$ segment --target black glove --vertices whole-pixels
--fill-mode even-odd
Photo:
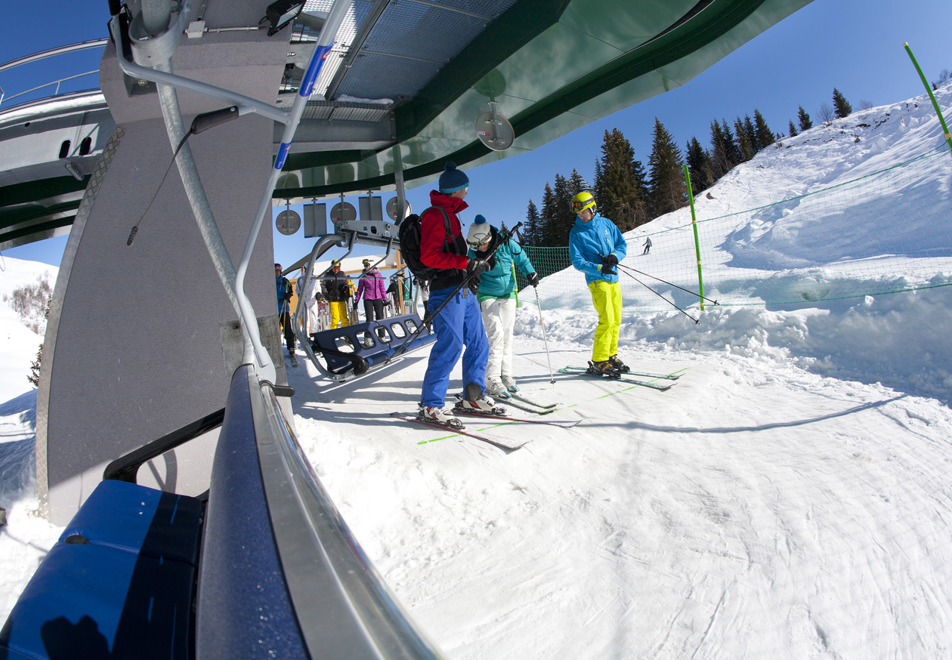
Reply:
[[[603,275],[617,275],[617,271],[612,267],[604,263],[601,268],[600,273]]]
[[[481,274],[489,270],[491,266],[489,262],[481,259],[468,258],[466,270],[468,276],[472,276],[474,279],[478,279]]]
[[[534,287],[537,287],[539,283],[539,277],[536,272],[532,272],[527,275],[528,284]]]
[[[611,268],[615,267],[618,263],[618,258],[614,254],[610,254],[601,258],[604,264]]]

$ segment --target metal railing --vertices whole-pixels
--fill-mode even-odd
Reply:
[[[62,55],[74,54],[80,51],[96,48],[103,48],[108,40],[104,38],[59,47],[24,56],[8,62],[0,64],[0,73],[14,69],[18,67],[38,62]],[[99,73],[99,68],[92,70],[59,78],[24,91],[8,96],[2,86],[0,86],[0,107],[14,99],[28,95],[43,89],[52,87],[54,90],[50,97],[59,96],[61,86],[65,83],[81,78]],[[98,84],[88,89],[90,90],[98,88]]]

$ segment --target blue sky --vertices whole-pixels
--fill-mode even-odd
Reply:
[[[942,70],[952,70],[952,55],[948,34],[952,5],[948,0],[907,0],[901,3],[881,0],[816,0],[734,52],[684,86],[611,115],[532,152],[466,171],[471,181],[465,224],[478,212],[495,224],[505,221],[510,226],[523,219],[530,199],[539,204],[545,184],[553,182],[556,174],[569,175],[574,167],[587,181],[591,181],[605,130],[618,128],[634,146],[636,158],[647,164],[655,116],[662,122],[681,147],[693,136],[707,147],[711,120],[724,118],[731,126],[735,118],[760,110],[774,132],[785,132],[801,104],[816,121],[822,104],[832,105],[832,90],[837,87],[857,110],[865,101],[878,106],[925,93],[923,87],[902,45],[908,40],[928,80],[936,80]],[[35,29],[36,4],[14,3],[6,9],[0,44],[0,63],[60,45],[106,37],[107,2],[55,0],[43,4],[44,30]],[[5,251],[6,256],[59,264],[66,241],[64,236]],[[287,265],[308,253],[314,243],[300,232],[288,238],[275,233],[275,257]],[[0,72],[0,85],[9,96],[38,84],[20,73]],[[428,186],[408,190],[408,198],[417,212],[428,204]],[[36,65],[28,73],[32,79],[44,81],[53,78]],[[97,68],[98,53],[88,55],[89,69]],[[384,202],[394,194],[383,193]],[[364,247],[354,254],[369,253]],[[356,198],[346,198],[356,206]]]

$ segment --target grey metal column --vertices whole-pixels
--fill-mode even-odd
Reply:
[[[150,202],[173,156],[155,92],[129,94],[112,46],[107,48],[101,64],[101,86],[117,125],[110,161],[101,171],[96,191],[89,190],[71,233],[56,289],[44,355],[44,376],[38,396],[37,443],[37,482],[52,521],[66,522],[100,479],[105,463],[223,407],[231,374],[242,356],[236,314],[216,274],[174,166],[143,221],[132,246],[125,245],[131,229]],[[231,259],[237,263],[252,223],[273,153],[273,120],[252,114],[191,137],[189,141],[208,199]],[[174,72],[273,104],[286,59],[290,30],[268,38],[264,30],[207,33],[198,39],[183,39],[173,58]],[[271,232],[263,232],[254,249],[245,290],[257,313],[265,344],[274,351],[281,381],[284,377],[277,327]],[[155,472],[155,485],[189,494],[206,489],[214,437],[140,470],[140,477]],[[204,17],[210,28],[256,26],[263,10],[261,2],[241,0],[208,5]],[[226,103],[191,93],[181,93],[180,105],[187,122],[196,114],[222,108]]]

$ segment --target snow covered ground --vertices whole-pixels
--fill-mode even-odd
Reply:
[[[318,474],[375,565],[422,629],[449,658],[947,658],[952,648],[952,360],[952,286],[785,308],[709,307],[696,326],[678,312],[624,315],[620,355],[636,370],[683,374],[668,392],[559,374],[558,367],[588,360],[595,321],[581,275],[570,270],[545,279],[539,288],[546,343],[534,295],[526,293],[517,317],[516,374],[524,392],[566,405],[557,415],[583,420],[570,430],[539,425],[501,425],[491,430],[532,439],[515,453],[392,419],[390,411],[414,412],[425,363],[425,352],[346,384],[328,384],[310,364],[289,370],[298,435]],[[59,530],[37,518],[31,444],[35,398],[24,380],[40,337],[24,335],[1,305],[0,326],[6,335],[0,410],[0,504],[10,515],[0,534],[0,617],[4,617]],[[872,140],[825,140],[822,126],[793,139],[802,143],[741,165],[712,190],[714,200],[735,210],[758,205],[749,192],[773,201],[856,177],[848,166],[872,172],[943,144],[938,121],[925,112],[876,137],[875,153],[863,152]],[[766,265],[785,252],[798,268],[803,243],[779,240],[788,234],[731,229],[717,244],[730,271],[730,292],[756,291]],[[905,243],[889,277],[922,281],[921,264],[930,257],[931,281],[942,285],[952,277],[952,261],[934,259],[937,245]],[[842,213],[837,219],[842,233],[865,245],[865,237],[904,221],[889,215],[888,200],[862,196],[854,204],[877,204],[879,214]],[[921,195],[949,234],[952,158],[934,173],[931,195]],[[836,261],[845,242],[813,241],[810,253]],[[7,259],[0,281],[6,292],[10,273],[39,267]],[[866,119],[895,117],[899,105],[863,111]],[[641,269],[652,262],[634,250],[627,262]],[[825,148],[805,156],[798,151],[822,142]],[[774,168],[792,161],[797,165],[779,176]],[[948,110],[952,86],[940,96]],[[654,227],[675,223],[665,216]]]

